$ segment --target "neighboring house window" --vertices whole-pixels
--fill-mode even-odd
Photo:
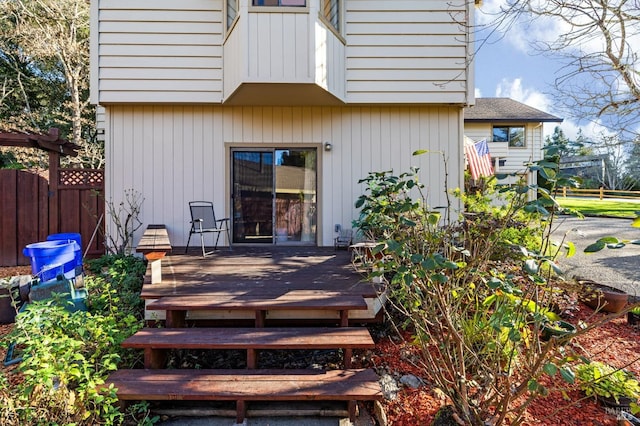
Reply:
[[[525,141],[525,131],[524,127],[499,126],[495,126],[493,129],[493,142],[508,142],[508,146],[511,147],[522,148],[526,146]]]
[[[506,163],[506,159],[499,158],[495,157],[496,158],[492,158],[492,162],[494,169],[494,170],[498,170],[500,167],[504,167]]]
[[[253,0],[253,6],[306,6],[306,0]]]
[[[340,0],[322,0],[322,13],[325,19],[339,32],[341,31],[340,24]]]
[[[238,0],[227,0],[227,28],[229,29],[233,23],[237,15],[238,4]]]

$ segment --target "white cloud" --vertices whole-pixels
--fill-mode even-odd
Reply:
[[[512,80],[504,79],[496,86],[495,97],[507,97],[518,101],[537,109],[548,112],[552,109],[552,102],[547,95],[533,88],[524,86],[521,78],[516,78]]]
[[[482,97],[482,93],[480,89],[477,86],[474,91],[475,98],[477,98]]]
[[[602,133],[608,134],[608,130],[596,122],[577,123],[563,116],[563,114],[555,110],[554,105],[555,103],[551,97],[535,88],[526,86],[521,78],[516,78],[512,80],[504,79],[496,86],[495,97],[505,97],[510,98],[542,111],[552,114],[565,119],[562,123],[548,123],[544,125],[544,136],[551,135],[555,127],[559,125],[570,139],[575,139],[580,129],[585,136],[589,138],[593,138]]]

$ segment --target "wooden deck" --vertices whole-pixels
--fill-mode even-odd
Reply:
[[[357,401],[381,399],[383,392],[373,369],[352,369],[353,351],[373,348],[374,342],[369,331],[361,322],[376,319],[381,307],[379,287],[365,281],[352,265],[350,253],[326,248],[291,247],[236,247],[233,251],[221,250],[210,256],[190,255],[164,255],[167,251],[180,252],[171,246],[164,228],[148,227],[138,252],[144,252],[149,262],[142,293],[146,303],[148,319],[165,321],[165,328],[144,328],[124,342],[123,346],[144,350],[145,369],[121,370],[111,374],[107,382],[116,385],[118,397],[123,405],[132,400],[236,401],[236,423],[242,423],[248,413],[247,405],[256,401],[344,401],[350,421],[355,422]],[[312,350],[315,349],[342,349],[344,369],[309,370],[261,369],[259,359],[261,350]],[[202,349],[209,350],[246,349],[246,369],[225,370],[216,365],[211,369],[164,370],[168,352],[178,350]],[[242,319],[252,318],[253,328],[239,328]],[[282,319],[287,327],[273,327]],[[213,327],[201,327],[206,322],[212,322]],[[324,327],[326,322],[333,322],[333,327]]]
[[[280,300],[300,291],[322,294],[334,293],[364,297],[369,307],[368,311],[350,312],[351,317],[369,321],[375,319],[381,307],[377,297],[381,287],[367,281],[364,276],[356,271],[351,263],[351,256],[348,251],[329,248],[290,246],[286,247],[271,246],[259,247],[234,246],[233,252],[223,248],[206,257],[202,257],[196,247],[187,254],[169,254],[162,259],[162,281],[151,284],[151,272],[147,273],[141,295],[149,304],[158,299],[169,296],[202,296],[217,300],[224,299],[230,302],[236,299],[240,302],[254,298]],[[225,315],[223,311],[212,314],[191,311],[188,318],[195,319],[238,318],[233,315]],[[147,311],[147,319],[164,319],[162,311]],[[271,318],[288,317],[288,312],[271,312]],[[176,248],[172,253],[182,253],[184,249]],[[251,318],[252,313],[243,317]]]
[[[212,292],[244,293],[249,292],[269,292],[275,296],[283,294],[291,290],[313,290],[346,292],[371,297],[375,296],[375,289],[372,284],[364,281],[363,275],[355,271],[348,251],[330,248],[308,247],[252,247],[234,246],[233,252],[222,248],[213,254],[203,258],[195,248],[186,255],[178,254],[167,255],[162,261],[162,282],[151,285],[149,279],[144,285],[141,296],[147,300],[172,295],[206,295]],[[183,248],[175,248],[172,253],[183,253]]]

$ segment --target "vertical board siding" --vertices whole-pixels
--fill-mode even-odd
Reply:
[[[246,82],[303,83],[313,82],[310,55],[315,54],[311,49],[311,33],[309,15],[305,13],[265,13],[257,11],[248,13],[248,23],[245,30],[248,34],[246,55],[248,63],[248,74],[246,78]]]
[[[222,0],[145,1],[141,0],[104,0],[99,2],[98,17],[97,56],[98,90],[98,102],[104,103],[125,102],[149,103],[164,102],[222,102],[222,33],[223,29]]]
[[[135,190],[144,196],[141,219],[144,224],[161,223],[167,225],[172,244],[184,247],[188,234],[188,202],[194,200],[210,200],[215,203],[217,215],[227,217],[230,212],[229,189],[230,184],[229,147],[252,147],[305,146],[318,148],[319,162],[319,220],[322,227],[319,244],[329,246],[333,244],[333,225],[339,223],[348,228],[359,213],[353,205],[365,188],[357,182],[371,172],[390,170],[397,174],[408,171],[411,166],[418,166],[429,204],[436,206],[445,205],[443,159],[438,153],[413,157],[412,152],[419,149],[447,152],[450,188],[461,186],[459,170],[463,167],[460,152],[462,142],[461,109],[456,107],[235,107],[209,106],[108,106],[107,113],[109,124],[107,139],[107,199],[119,204],[125,189]],[[324,142],[332,142],[333,150],[326,153],[321,147]],[[136,243],[143,230],[139,230],[135,239]]]
[[[346,81],[347,101],[355,103],[464,103],[467,99],[467,65],[468,53],[472,46],[467,46],[467,2],[449,2],[438,0],[350,0],[346,2]]]
[[[247,73],[246,65],[248,61],[246,45],[244,41],[246,38],[246,20],[239,18],[232,29],[229,33],[224,43],[223,51],[224,53],[224,59],[223,80],[224,92],[223,94],[225,99],[232,95],[246,77]]]
[[[340,99],[345,100],[346,92],[346,48],[343,42],[318,18],[315,23],[315,65],[315,80],[316,84],[326,89]]]

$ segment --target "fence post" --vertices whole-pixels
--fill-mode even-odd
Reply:
[[[563,198],[566,198],[566,186],[563,186],[562,189],[562,194]]]
[[[54,151],[49,151],[49,217],[47,234],[54,234],[59,232],[59,177],[60,155]]]
[[[604,189],[601,185],[599,193],[599,199],[602,200],[603,200],[604,196]]]

